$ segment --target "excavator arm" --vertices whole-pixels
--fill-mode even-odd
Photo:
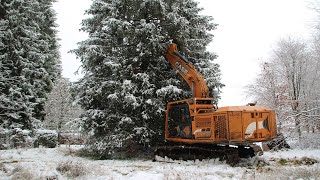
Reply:
[[[198,98],[205,98],[209,96],[208,88],[206,84],[206,82],[202,75],[196,70],[195,66],[191,64],[188,60],[179,53],[177,49],[177,45],[173,43],[169,43],[167,44],[166,45],[166,52],[164,56],[165,58],[175,70],[177,70],[180,75],[187,83],[191,89],[193,94],[193,97]]]

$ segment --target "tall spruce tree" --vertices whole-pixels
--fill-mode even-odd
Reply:
[[[0,124],[6,127],[15,126],[29,129],[38,124],[44,117],[43,109],[46,95],[52,88],[52,83],[60,74],[59,56],[54,22],[54,15],[50,5],[53,1],[46,0],[41,1],[33,0],[23,1],[25,0],[0,0],[0,7],[1,11],[0,16],[0,73]]]
[[[35,108],[33,117],[43,121],[46,114],[45,113],[44,106],[48,93],[50,93],[53,87],[53,83],[55,83],[61,76],[61,66],[59,50],[59,46],[57,36],[57,29],[56,31],[57,24],[55,23],[56,19],[56,13],[51,5],[57,0],[38,0],[39,6],[35,7],[35,11],[39,12],[39,17],[34,18],[39,25],[39,41],[44,43],[39,46],[40,51],[43,56],[41,62],[39,63],[41,67],[46,71],[46,76],[42,76],[42,80],[43,86],[38,88],[38,98],[41,98],[41,101],[38,101],[38,105]]]
[[[190,90],[181,77],[171,68],[163,57],[164,52],[161,43],[171,40],[178,44],[180,51],[188,57],[197,67],[207,80],[212,97],[219,98],[219,89],[223,86],[220,82],[220,73],[219,66],[212,62],[217,56],[207,51],[206,47],[212,40],[213,35],[208,32],[217,28],[210,16],[200,15],[202,9],[198,7],[198,3],[192,0],[94,0],[90,8],[87,12],[91,16],[83,21],[83,26],[82,30],[89,33],[89,38],[79,43],[79,48],[73,51],[81,61],[85,75],[73,88],[78,101],[86,111],[82,118],[85,130],[91,135],[91,147],[102,155],[110,155],[116,149],[132,149],[132,145],[138,144],[148,146],[163,140],[165,106],[168,101],[191,97]]]

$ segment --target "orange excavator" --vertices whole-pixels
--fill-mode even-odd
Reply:
[[[168,103],[166,111],[165,128],[165,144],[157,148],[155,152],[156,156],[164,157],[166,156],[173,159],[190,159],[219,158],[233,164],[241,157],[251,157],[261,150],[260,146],[255,145],[255,142],[269,141],[277,137],[276,116],[274,111],[270,108],[257,106],[235,106],[216,108],[213,104],[213,98],[208,97],[209,94],[205,79],[196,69],[194,65],[178,52],[176,43],[167,43],[165,46],[166,50],[164,57],[168,62],[179,74],[187,83],[191,89],[193,97],[192,98]]]

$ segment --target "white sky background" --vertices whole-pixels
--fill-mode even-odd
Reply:
[[[260,70],[259,67],[260,62],[268,59],[268,55],[272,50],[272,46],[280,39],[290,35],[305,38],[309,38],[312,27],[312,11],[308,7],[310,1],[300,0],[203,0],[198,0],[204,9],[203,14],[209,15],[214,18],[214,23],[219,24],[217,30],[213,31],[214,39],[208,50],[217,53],[219,58],[215,61],[221,65],[222,81],[226,86],[223,91],[219,106],[244,105],[251,100],[246,99],[244,87],[254,79]],[[67,53],[68,51],[77,47],[76,43],[84,39],[88,36],[83,32],[79,32],[81,20],[85,18],[84,11],[89,8],[92,0],[60,0],[53,6],[57,12],[57,20],[61,47],[60,49],[62,61],[63,75],[73,81],[82,76],[73,74],[81,65],[80,61],[76,59],[74,54]]]

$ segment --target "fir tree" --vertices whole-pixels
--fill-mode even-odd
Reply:
[[[185,82],[171,68],[163,57],[164,50],[160,44],[172,40],[177,43],[181,52],[187,56],[199,69],[208,81],[208,86],[216,98],[219,94],[218,90],[221,86],[219,66],[212,62],[217,55],[206,51],[206,47],[212,40],[212,36],[209,32],[217,27],[209,16],[200,15],[201,10],[193,0],[94,0],[90,8],[87,12],[91,17],[84,20],[82,30],[89,33],[89,39],[79,43],[79,48],[73,51],[81,61],[85,75],[75,86],[76,97],[86,112],[83,116],[84,129],[92,135],[92,147],[102,153],[111,153],[115,149],[121,148],[132,149],[131,145],[141,144],[147,146],[163,140],[165,105],[169,101],[190,97],[191,93]]]
[[[43,108],[47,93],[51,90],[53,81],[60,73],[56,38],[53,24],[48,24],[46,17],[51,16],[48,12],[44,10],[43,2],[34,0],[29,1],[17,0],[2,0],[0,7],[3,11],[1,14],[0,23],[0,60],[1,64],[0,85],[1,92],[0,97],[1,104],[0,109],[1,118],[0,123],[7,127],[17,125],[23,128],[29,129],[38,124],[43,120],[44,114]],[[52,29],[51,33],[47,31],[48,29]]]

